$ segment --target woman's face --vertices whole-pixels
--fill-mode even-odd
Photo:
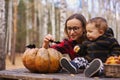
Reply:
[[[73,18],[75,19],[68,20],[66,26],[67,24],[67,30],[69,38],[73,40],[76,40],[83,35],[83,31],[82,24],[80,20]]]

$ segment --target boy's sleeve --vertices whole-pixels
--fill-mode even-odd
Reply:
[[[113,41],[111,43],[113,44],[109,47],[111,47],[110,51],[111,49],[111,55],[120,55],[120,46],[118,42],[114,37],[111,41]]]
[[[77,53],[78,56],[86,56],[87,52],[87,48],[86,44],[82,43],[84,44],[78,45],[76,46],[79,46],[79,49]]]

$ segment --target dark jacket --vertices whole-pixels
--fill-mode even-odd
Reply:
[[[120,55],[120,46],[118,42],[113,36],[114,35],[110,35],[110,33],[106,33],[102,36],[101,36],[97,39],[93,41],[88,41],[90,40],[84,41],[82,45],[78,45],[80,46],[80,50],[78,51],[78,55],[80,56],[84,56],[87,60],[88,59],[89,62],[96,58],[100,58],[104,63],[108,57],[112,55]]]

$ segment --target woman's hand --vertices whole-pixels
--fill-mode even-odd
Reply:
[[[44,38],[42,47],[47,49],[49,47],[49,43],[50,41],[54,41],[54,39],[51,34],[49,34],[44,37]]]

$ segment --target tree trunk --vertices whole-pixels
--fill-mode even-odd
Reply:
[[[12,0],[9,0],[8,4],[9,2],[8,6],[9,4],[8,9],[8,17],[7,20],[8,18],[7,24],[7,28],[8,26],[7,30],[8,40],[8,54],[10,57],[11,53],[11,45],[12,33],[12,15],[13,17],[12,12]]]
[[[56,27],[55,24],[55,10],[54,3],[51,3],[51,13],[50,17],[52,26],[52,34],[54,38],[56,37],[55,34]],[[52,0],[52,1],[53,1],[54,0]]]
[[[0,35],[1,33],[0,38],[0,70],[4,70],[5,68],[5,42],[6,34],[5,21],[5,1],[4,0],[0,0]]]
[[[43,27],[44,27],[42,31],[43,31],[43,38],[48,32],[48,4],[47,6],[48,0],[46,0],[46,4],[44,10],[44,20],[43,18],[44,22]]]
[[[64,37],[64,29],[66,18],[66,4],[65,0],[61,0],[61,4],[60,15],[60,39],[61,41]]]
[[[31,28],[31,24],[29,23],[31,23],[29,18],[30,14],[29,8],[30,4],[28,0],[24,0],[24,2],[26,6],[26,28],[25,26],[26,30],[26,45],[30,44],[29,33],[29,29]]]
[[[13,4],[14,8],[13,6],[14,10],[13,19],[13,27],[12,40],[12,50],[11,48],[12,52],[11,55],[11,59],[13,66],[15,63],[15,54],[16,44],[16,40],[17,26],[17,2],[18,1],[14,0]]]
[[[43,8],[44,8],[41,2],[41,0],[39,0],[38,3],[37,7],[38,15],[38,22],[39,26],[38,24],[39,30],[38,28],[39,39],[39,43],[40,41],[39,46],[42,46],[42,43],[43,39],[41,33],[42,35],[42,30],[44,30],[40,27],[43,26],[43,17],[42,19],[43,12]]]

